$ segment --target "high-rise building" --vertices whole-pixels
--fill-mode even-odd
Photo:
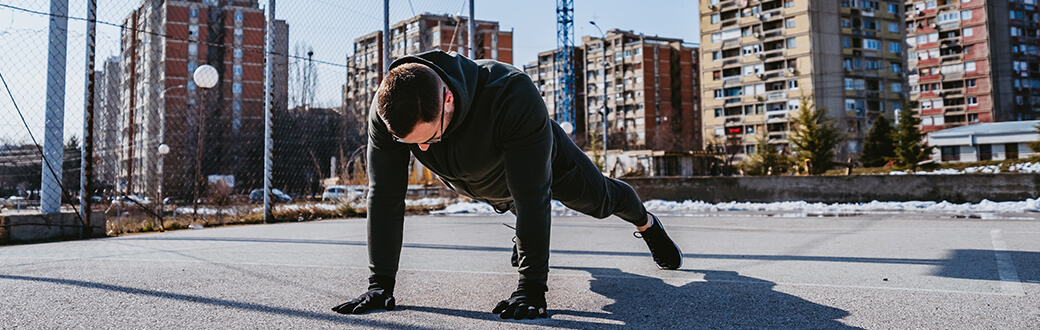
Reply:
[[[129,194],[156,196],[160,172],[164,177],[164,195],[188,197],[195,184],[212,176],[221,177],[238,192],[260,187],[263,175],[264,70],[266,17],[257,0],[216,1],[208,0],[190,0],[178,1],[144,0],[138,8],[129,14],[122,25],[121,92],[123,102],[120,122],[121,132],[120,177],[117,188]],[[207,89],[198,88],[192,76],[197,67],[207,64],[215,67],[219,75],[217,86]],[[160,143],[168,144],[170,152],[163,159],[164,166],[160,169],[157,148]],[[287,40],[287,24],[284,29],[276,29],[276,39]],[[276,89],[275,101],[288,99],[283,89]],[[273,73],[277,76],[287,76],[287,71]]]
[[[524,70],[538,87],[549,114],[551,118],[560,122],[562,113],[557,111],[558,100],[561,96],[561,88],[557,73],[558,72],[556,63],[557,55],[560,49],[553,50],[539,53],[536,61],[531,62],[523,67]],[[584,83],[584,61],[583,48],[577,47],[571,49],[573,62],[574,84],[571,88],[575,118],[575,122],[572,131],[575,142],[584,147],[588,141],[585,122]]]
[[[469,55],[469,19],[465,17],[424,13],[394,24],[390,29],[390,62],[401,56],[433,50],[455,51],[464,56]],[[365,118],[383,76],[384,63],[383,59],[383,31],[377,31],[356,39],[354,43],[354,54],[348,58],[348,84],[343,88],[344,110],[360,119]],[[476,24],[475,59],[492,59],[511,64],[513,60],[512,41],[512,31],[501,31],[498,22],[477,20]]]
[[[903,7],[899,1],[865,0],[708,0],[701,3],[703,95],[705,147],[727,153],[739,161],[754,152],[762,137],[775,147],[789,150],[792,116],[800,108],[802,98],[808,98],[817,109],[824,109],[846,135],[845,140],[838,148],[838,157],[843,160],[857,153],[876,116],[881,115],[891,118],[902,106],[906,90]]]
[[[984,122],[1029,120],[1038,118],[1040,111],[1040,53],[1037,25],[1040,21],[1040,9],[1036,0],[909,0],[905,2],[908,37],[910,97],[914,102],[921,119],[922,130],[927,132]]]
[[[119,124],[121,99],[120,98],[120,64],[118,55],[105,59],[101,67],[102,69],[95,72],[94,127],[94,180],[102,185],[99,188],[115,188],[119,175],[120,129]]]
[[[630,31],[611,29],[601,38],[585,36],[575,52],[575,81],[574,92],[576,121],[575,140],[586,150],[598,152],[603,149],[603,114],[606,113],[607,145],[606,170],[613,175],[643,175],[647,176],[692,175],[696,172],[694,152],[701,150],[698,74],[698,48],[677,39],[647,36]],[[556,50],[540,53],[537,61],[525,66],[525,70],[539,87],[550,113],[557,114],[555,97],[559,90],[554,62]]]

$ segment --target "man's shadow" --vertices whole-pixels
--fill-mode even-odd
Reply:
[[[550,319],[517,321],[500,319],[497,315],[485,312],[421,306],[399,306],[403,309],[492,321],[532,323],[542,326],[581,329],[593,328],[602,329],[624,328],[647,329],[677,328],[688,329],[772,328],[777,329],[858,329],[837,321],[849,315],[846,311],[808,301],[799,297],[773,290],[775,283],[740,275],[732,271],[694,270],[679,270],[704,275],[704,280],[692,282],[681,286],[673,286],[658,278],[627,273],[615,268],[551,267],[557,269],[588,271],[594,277],[590,282],[590,290],[614,301],[599,312],[554,309],[551,291],[546,295],[549,305]]]

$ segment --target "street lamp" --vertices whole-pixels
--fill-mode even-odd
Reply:
[[[603,161],[604,171],[607,167],[607,133],[608,135],[607,117],[609,110],[606,98],[607,92],[605,82],[606,82],[605,69],[607,64],[606,57],[606,43],[607,41],[605,35],[599,26],[593,21],[588,22],[600,32],[602,39],[602,53],[600,73],[601,87],[601,103],[602,107],[601,111],[602,115],[603,137],[602,136],[603,152]]]

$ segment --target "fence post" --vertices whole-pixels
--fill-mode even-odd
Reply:
[[[268,223],[272,221],[273,217],[271,205],[271,186],[273,161],[272,118],[272,109],[274,98],[272,97],[274,80],[272,74],[274,73],[273,66],[273,54],[274,48],[275,10],[276,0],[270,0],[268,7],[268,22],[266,40],[265,80],[264,131],[264,200],[263,198],[264,207],[263,222]]]
[[[65,95],[68,18],[68,0],[51,0],[49,29],[46,90],[46,101],[42,173],[41,192],[41,213],[60,213],[63,192],[61,183],[62,177],[64,148],[63,143]]]
[[[87,17],[86,53],[86,76],[84,126],[81,157],[80,196],[81,219],[84,227],[81,235],[92,235],[93,231],[92,227],[91,213],[92,193],[91,184],[93,180],[94,130],[95,90],[95,62],[96,12],[96,0],[88,0]]]

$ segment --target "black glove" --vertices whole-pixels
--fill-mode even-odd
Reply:
[[[506,300],[500,301],[493,310],[492,313],[499,314],[500,317],[504,319],[512,318],[518,320],[525,318],[534,319],[538,317],[544,318],[548,317],[547,310],[547,306],[544,295],[548,288],[543,284],[526,284],[521,282],[516,291]]]
[[[393,292],[395,281],[390,277],[373,275],[370,279],[370,283],[369,290],[358,297],[345,303],[339,305],[332,308],[333,311],[343,314],[359,314],[371,310],[382,308],[389,311],[394,309],[395,305],[395,299],[393,296]]]

